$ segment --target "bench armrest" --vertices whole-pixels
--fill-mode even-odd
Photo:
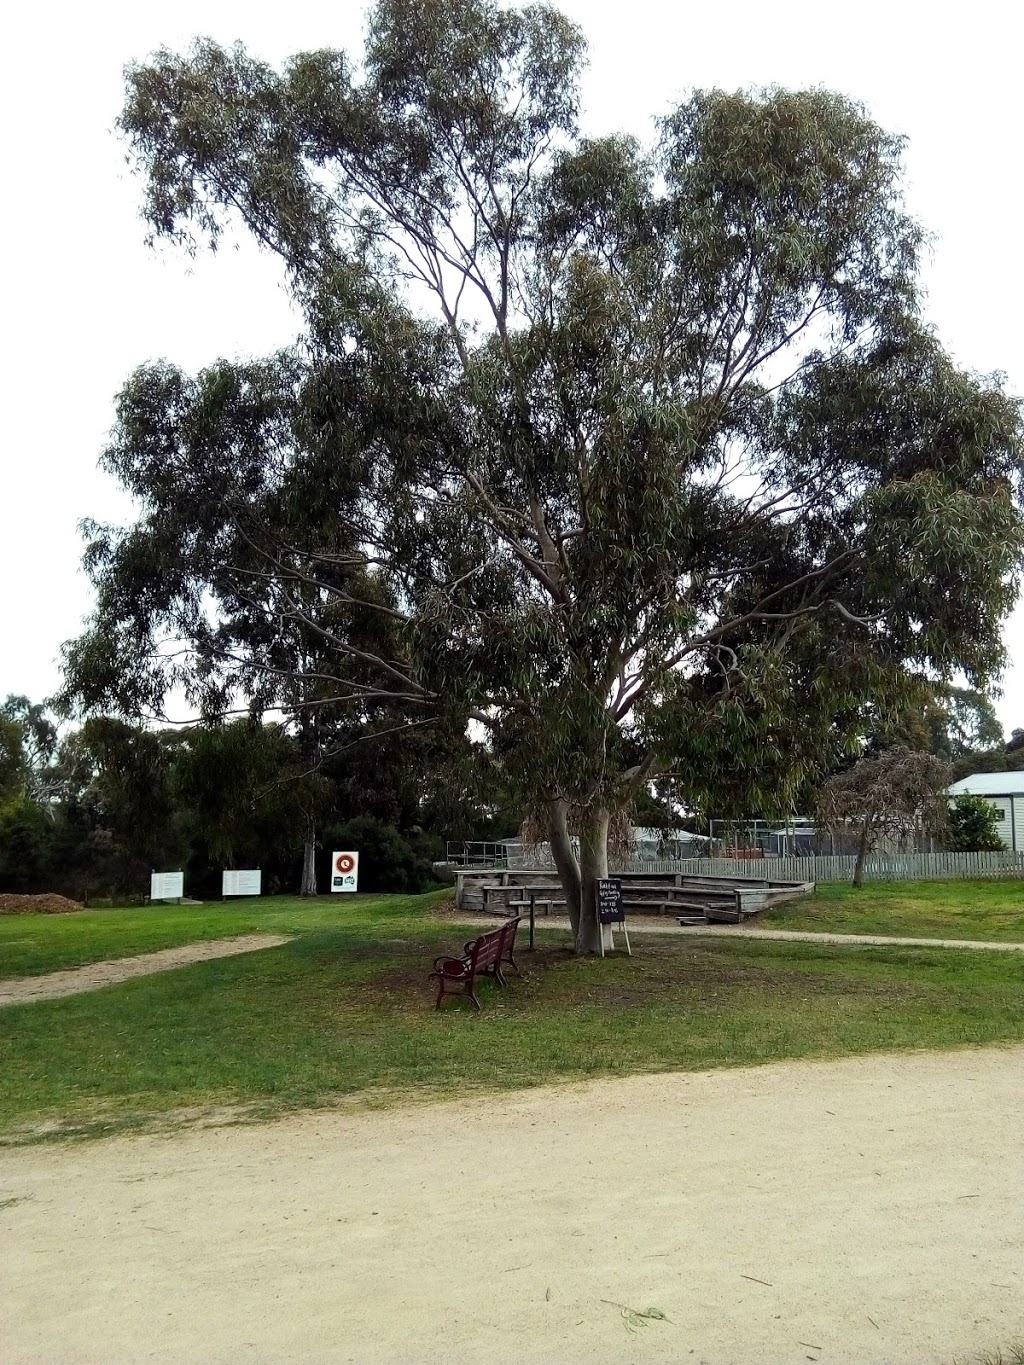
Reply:
[[[468,974],[468,964],[464,958],[448,956],[440,956],[434,960],[434,973],[450,977],[461,977]]]

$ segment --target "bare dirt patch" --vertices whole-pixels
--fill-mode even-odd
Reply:
[[[0,915],[29,914],[59,914],[83,911],[85,906],[69,898],[52,893],[29,895],[4,893],[0,895]]]
[[[60,997],[98,989],[137,977],[174,969],[195,963],[275,947],[291,941],[288,935],[252,934],[225,939],[209,940],[141,955],[94,963],[83,967],[36,976],[0,980],[0,1007]]]
[[[904,1054],[587,1083],[379,1112],[315,1112],[271,1124],[0,1151],[0,1301],[4,1308],[4,1365],[218,1362],[305,1361],[400,1365],[430,1358],[595,1365],[692,1360],[710,1365],[818,1361],[841,1365],[947,1365],[1021,1336],[1024,1276],[1024,1145],[1020,1141],[1024,1047],[950,1053]]]

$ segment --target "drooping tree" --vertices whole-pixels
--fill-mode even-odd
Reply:
[[[820,789],[817,805],[817,825],[838,835],[849,834],[855,839],[857,850],[852,885],[863,887],[866,857],[884,841],[897,845],[914,833],[937,834],[946,832],[948,804],[944,794],[949,782],[949,767],[929,753],[895,746],[876,755],[865,756],[851,768],[830,778]]]
[[[281,259],[308,326],[300,346],[262,367],[220,365],[192,380],[168,366],[140,370],[123,390],[107,465],[143,504],[137,527],[95,535],[88,559],[100,594],[92,631],[69,652],[69,692],[96,704],[159,703],[172,666],[159,645],[185,641],[183,676],[228,694],[282,668],[297,709],[393,707],[396,725],[479,726],[525,810],[546,827],[581,951],[598,945],[593,880],[607,871],[608,823],[660,775],[692,806],[708,806],[724,786],[762,811],[775,808],[861,729],[863,707],[885,708],[914,674],[982,683],[1000,664],[999,624],[1014,600],[1020,547],[1021,414],[996,383],[959,372],[920,319],[916,275],[920,233],[900,203],[900,146],[851,101],[825,92],[698,93],[663,118],[651,147],[622,136],[582,139],[577,127],[582,34],[546,4],[506,10],[488,0],[381,0],[371,12],[363,58],[328,50],[298,55],[280,71],[206,41],[131,69],[123,126],[146,182],[145,214],[154,235],[196,246],[238,221]],[[299,627],[319,641],[317,661],[269,662],[277,636]],[[262,638],[238,664],[233,602]]]

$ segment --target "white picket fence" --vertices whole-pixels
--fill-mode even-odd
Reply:
[[[677,873],[706,876],[812,882],[837,882],[852,881],[856,858],[852,856],[791,856],[750,860],[732,859],[701,859],[616,862],[613,871]],[[866,860],[865,881],[900,881],[1024,877],[1024,853],[997,852],[872,855]]]

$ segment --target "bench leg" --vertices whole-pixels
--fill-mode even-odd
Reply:
[[[454,989],[450,990],[446,989],[450,981],[446,978],[441,978],[438,982],[437,996],[434,1009],[440,1010],[445,997],[450,994],[454,995],[461,992]],[[473,987],[474,981],[464,982],[460,979],[455,979],[451,984],[455,986],[466,986],[461,993],[468,996],[476,1009],[480,1010],[481,1006],[474,993]]]

